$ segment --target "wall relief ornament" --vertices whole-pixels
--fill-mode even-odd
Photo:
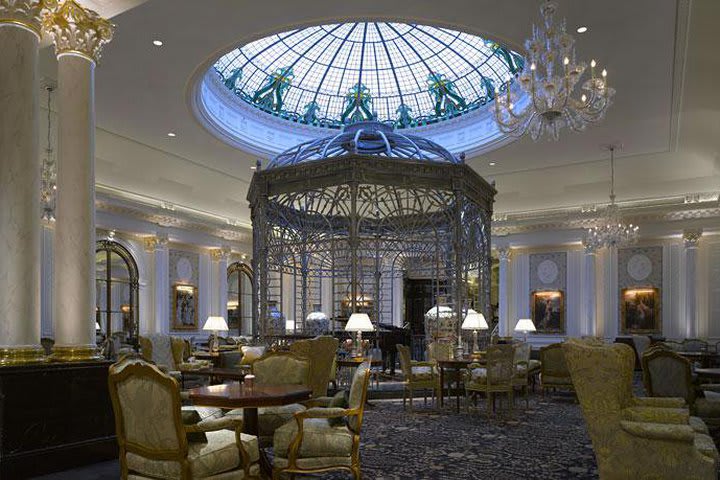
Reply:
[[[635,254],[628,260],[627,267],[627,271],[631,278],[637,281],[642,281],[648,278],[652,272],[652,262],[645,254]]]
[[[102,47],[112,40],[115,27],[112,23],[101,17],[94,11],[86,9],[73,0],[66,0],[62,5],[45,16],[42,23],[45,29],[52,38],[56,48],[56,56],[68,53],[74,53],[85,57],[94,63],[99,60]]]
[[[553,283],[557,278],[559,271],[558,266],[553,260],[548,259],[542,261],[537,268],[537,273],[538,277],[542,283],[547,284]]]
[[[49,11],[57,6],[57,0],[0,0],[0,24],[5,23],[14,24],[29,29],[37,34],[39,38],[42,35],[42,24],[43,18]]]

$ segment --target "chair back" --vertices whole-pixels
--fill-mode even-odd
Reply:
[[[115,417],[116,431],[122,462],[126,451],[157,460],[174,460],[178,461],[187,456],[188,446],[181,416],[181,403],[178,384],[173,378],[163,373],[154,365],[134,356],[126,356],[110,367],[108,383]]]
[[[348,425],[353,432],[359,434],[362,425],[364,409],[367,399],[368,384],[370,376],[370,364],[366,362],[362,362],[357,368],[354,374],[348,397],[348,407],[351,409],[358,409],[360,412],[358,416],[351,416],[348,421]]]
[[[166,367],[169,370],[178,370],[177,366],[181,364],[186,356],[190,352],[185,352],[189,347],[185,340],[180,337],[176,337],[165,334],[151,334],[147,336],[140,336],[138,340],[140,345],[142,354],[144,359],[157,365]]]
[[[404,345],[398,344],[396,346],[399,356],[401,369],[406,379],[411,378],[412,374],[411,359],[410,348]]]
[[[692,383],[691,362],[673,351],[661,348],[651,348],[642,356],[643,376],[646,391],[649,396],[662,397],[683,397],[689,406],[694,404],[694,390]]]
[[[497,344],[488,347],[486,358],[487,360],[487,381],[489,385],[501,385],[510,383],[515,374],[514,357],[514,346],[510,344]]]
[[[252,365],[252,369],[257,384],[286,384],[309,385],[309,360],[290,352],[268,352],[256,360]]]
[[[427,344],[427,355],[429,361],[442,361],[451,359],[453,354],[453,344],[445,342],[434,341]]]
[[[337,353],[339,342],[336,338],[328,336],[319,336],[312,339],[305,339],[297,341],[291,344],[289,348],[291,352],[299,356],[309,359],[310,378],[309,385],[313,391],[313,397],[326,396],[331,374],[332,365]]]
[[[558,343],[545,346],[540,349],[541,373],[544,376],[559,377],[568,377],[570,376],[563,351],[562,344]]]
[[[516,365],[524,363],[526,365],[529,363],[531,351],[531,345],[525,342],[513,344],[514,348],[514,364]]]
[[[642,359],[644,353],[651,344],[651,340],[649,336],[645,335],[632,335],[633,342],[638,359]]]

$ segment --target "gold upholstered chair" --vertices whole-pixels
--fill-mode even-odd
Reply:
[[[319,336],[314,338],[301,340],[294,342],[290,345],[290,352],[308,359],[310,363],[309,384],[313,392],[313,397],[319,397],[327,395],[328,385],[330,381],[333,362],[336,357],[339,342],[336,338],[328,336]]]
[[[259,385],[285,384],[304,385],[309,386],[310,363],[308,359],[296,355],[290,352],[268,352],[253,362],[252,367],[252,372],[255,376],[255,383]],[[262,447],[269,446],[272,442],[272,437],[275,430],[292,419],[294,414],[307,409],[303,405],[296,403],[287,405],[264,407],[258,408],[258,439]],[[244,409],[240,408],[228,411],[226,416],[242,418]]]
[[[560,343],[556,343],[545,346],[540,349],[540,371],[541,387],[543,396],[547,390],[551,390],[564,389],[573,390],[573,384],[572,379],[566,365],[564,354]],[[587,343],[584,339],[582,343]]]
[[[182,381],[185,388],[202,385],[206,381],[207,377],[193,376],[191,372],[196,369],[209,367],[212,363],[207,360],[197,360],[190,358],[191,349],[188,341],[180,337],[163,334],[151,334],[146,336],[139,336],[139,343],[142,356],[146,361],[155,363],[159,368],[177,380]]]
[[[683,403],[681,399],[635,399],[632,394],[632,383],[635,355],[630,346],[621,344],[602,346],[592,346],[569,340],[562,347],[575,390],[582,408],[597,461],[600,478],[607,479],[717,479],[718,453],[711,438],[704,433],[697,432],[689,423],[688,410],[675,408],[662,408]]]
[[[514,375],[512,381],[513,387],[519,389],[525,398],[526,408],[529,408],[529,403],[528,388],[530,384],[530,363],[531,345],[525,342],[513,344],[514,350],[513,360],[514,368]]]
[[[359,365],[354,373],[346,405],[326,408],[312,408],[295,414],[295,418],[275,431],[273,444],[274,452],[273,478],[278,479],[284,473],[292,474],[322,472],[338,469],[345,469],[351,472],[356,480],[361,479],[360,452],[360,437],[370,375],[370,365],[366,362]]]
[[[510,344],[495,344],[488,347],[486,355],[486,361],[485,365],[475,364],[470,364],[465,374],[466,378],[464,382],[466,395],[466,405],[469,410],[470,396],[483,392],[486,396],[488,418],[493,410],[495,395],[505,393],[508,397],[509,411],[512,416],[514,381],[516,371],[514,363],[514,346]]]
[[[176,380],[162,372],[158,367],[139,358],[125,357],[109,368],[109,386],[115,419],[122,479],[238,479],[251,478],[259,473],[259,451],[256,437],[242,433],[242,420],[230,418],[208,418],[192,424],[184,424],[179,389]],[[192,441],[188,438],[194,435],[203,437]]]
[[[434,403],[436,396],[436,390],[439,396],[439,377],[436,371],[434,362],[415,361],[411,359],[411,355],[409,347],[398,344],[396,347],[399,354],[401,368],[404,377],[403,384],[403,407],[405,408],[407,398],[409,397],[410,412],[413,408],[413,399],[415,390],[431,391],[432,400]],[[427,403],[427,392],[423,400]]]
[[[685,401],[692,415],[696,415],[705,422],[712,425],[720,425],[720,401],[712,398],[706,398],[703,385],[695,385],[693,381],[691,362],[680,355],[666,348],[653,347],[647,350],[642,358],[644,387],[650,397],[680,397]],[[707,386],[708,391],[714,386]]]

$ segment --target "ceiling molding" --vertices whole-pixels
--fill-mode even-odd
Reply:
[[[673,67],[673,81],[671,111],[670,122],[670,138],[669,147],[670,151],[677,151],[679,146],[679,136],[685,77],[687,62],[687,52],[689,41],[689,31],[690,15],[692,0],[677,0],[675,40]]]

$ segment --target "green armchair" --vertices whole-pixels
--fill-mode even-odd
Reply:
[[[545,346],[540,349],[540,368],[541,390],[544,397],[546,390],[555,390],[560,389],[573,390],[573,382],[567,367],[561,343],[556,343]]]
[[[400,357],[400,365],[404,376],[403,387],[403,408],[405,408],[408,395],[409,397],[409,406],[411,413],[413,408],[413,399],[415,390],[431,390],[431,398],[434,403],[437,391],[439,397],[440,390],[439,377],[435,368],[436,362],[424,362],[411,360],[411,355],[409,347],[398,344],[396,347]],[[427,396],[425,393],[425,403],[427,403]]]
[[[718,454],[711,438],[705,434],[696,432],[688,423],[688,413],[685,409],[662,408],[666,406],[677,406],[683,400],[673,399],[663,399],[659,404],[653,400],[633,399],[631,388],[635,354],[628,345],[617,344],[597,347],[570,341],[561,346],[586,422],[597,460],[600,478],[615,479],[651,478],[656,479],[716,479]]]
[[[243,479],[259,475],[259,449],[256,437],[242,433],[242,420],[229,418],[208,418],[189,425],[184,424],[179,388],[176,380],[163,372],[156,366],[142,359],[127,357],[110,367],[108,383],[114,412],[122,479],[147,479],[170,478],[183,480],[228,478]],[[189,437],[199,434],[204,438],[200,441],[191,441]]]
[[[287,423],[275,431],[273,444],[274,452],[273,479],[279,479],[282,474],[287,473],[292,476],[297,473],[304,474],[340,469],[350,470],[356,480],[361,479],[360,454],[360,436],[370,374],[370,367],[368,363],[361,363],[354,374],[346,407],[313,408],[294,414],[295,420]]]
[[[331,372],[337,353],[339,342],[336,338],[328,336],[319,336],[314,338],[305,340],[301,340],[294,342],[290,345],[290,352],[309,359],[310,363],[310,375],[309,379],[310,385],[313,391],[313,397],[319,397],[327,395],[328,385],[331,378]]]

